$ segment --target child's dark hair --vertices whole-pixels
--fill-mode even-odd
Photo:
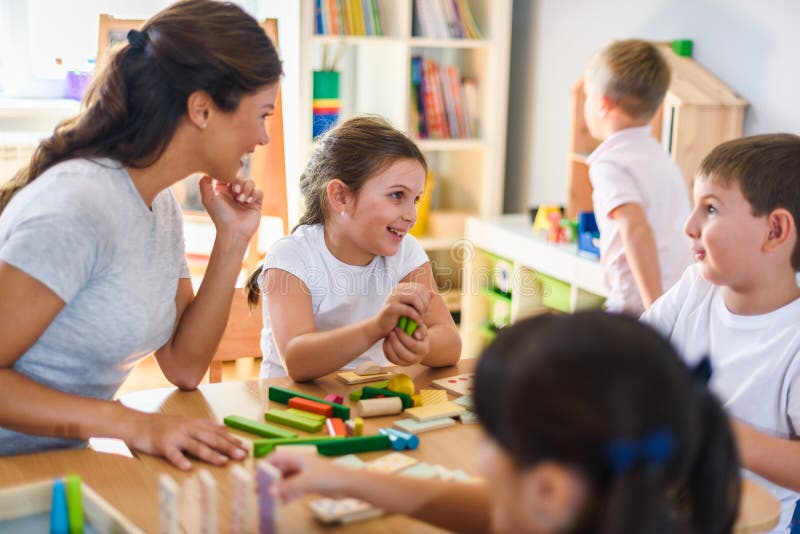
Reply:
[[[587,81],[589,89],[598,91],[615,101],[618,106],[635,119],[648,120],[656,113],[669,87],[671,77],[670,68],[666,60],[653,43],[638,39],[630,39],[613,42],[603,49],[592,59],[587,70]]]
[[[371,115],[362,115],[344,121],[318,138],[313,154],[300,179],[300,189],[305,201],[305,211],[297,226],[325,223],[327,215],[327,200],[326,187],[331,180],[339,179],[356,195],[367,180],[399,160],[408,159],[416,160],[427,170],[425,157],[413,141],[382,118]],[[249,277],[247,285],[248,302],[252,305],[258,304],[260,291],[259,280],[262,268],[258,267]]]
[[[795,225],[800,224],[800,137],[792,134],[780,133],[751,136],[725,142],[713,149],[701,162],[698,172],[698,176],[709,178],[727,187],[737,184],[752,208],[753,215],[758,217],[767,215],[775,209],[782,208],[791,212]],[[792,268],[800,271],[800,239],[798,239],[791,257]]]
[[[476,374],[475,395],[476,410],[489,436],[505,449],[522,470],[546,459],[577,468],[589,484],[589,500],[573,532],[722,533],[731,530],[738,512],[739,488],[738,457],[725,413],[700,380],[694,380],[669,343],[649,327],[629,317],[593,311],[567,315],[545,315],[523,320],[501,331],[479,360]],[[671,446],[671,453],[649,459],[634,454],[626,464],[611,452],[618,443],[633,445],[650,440]]]
[[[186,112],[187,98],[196,90],[206,91],[222,111],[235,111],[242,96],[263,87],[278,82],[282,74],[282,66],[275,47],[255,20],[234,3],[209,0],[185,0],[164,9],[148,20],[131,42],[121,47],[98,72],[84,99],[84,108],[79,115],[58,125],[53,135],[43,141],[35,151],[30,163],[0,188],[0,213],[16,192],[54,165],[72,158],[110,157],[129,167],[140,168],[149,166],[162,155]]]

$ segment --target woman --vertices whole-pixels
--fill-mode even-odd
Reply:
[[[240,443],[212,421],[139,413],[110,401],[134,364],[152,351],[168,380],[183,389],[194,389],[204,375],[223,332],[244,251],[259,222],[262,196],[251,181],[237,177],[243,157],[268,140],[263,121],[274,109],[282,67],[274,47],[255,20],[235,5],[207,0],[187,0],[167,8],[127,35],[129,42],[116,53],[90,89],[80,115],[64,123],[38,147],[29,165],[0,190],[0,456],[83,445],[89,436],[119,437],[132,449],[163,456],[183,470],[190,467],[187,454],[216,465],[245,455]],[[200,182],[201,198],[217,231],[204,281],[194,296],[184,254],[181,211],[168,187],[195,172],[207,175]]]

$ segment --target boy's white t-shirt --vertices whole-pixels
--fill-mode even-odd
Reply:
[[[650,132],[650,125],[617,131],[606,140],[588,157],[590,179],[594,189],[592,197],[599,231],[601,260],[609,293],[605,306],[611,311],[640,315],[644,308],[634,277],[626,258],[618,223],[609,217],[610,212],[623,204],[636,203],[641,205],[655,238],[661,275],[662,287],[665,292],[677,281],[692,259],[689,243],[682,228],[690,213],[689,195],[680,169]]]
[[[767,314],[751,316],[736,315],[730,312],[723,301],[721,288],[701,278],[699,264],[688,268],[679,282],[661,297],[640,318],[668,337],[690,366],[708,354],[712,364],[712,375],[709,385],[733,417],[769,435],[785,439],[800,440],[800,318],[800,298]],[[800,494],[779,486],[747,471],[745,475],[770,489],[782,502],[782,516],[778,526],[783,532],[790,521],[795,501]]]
[[[301,225],[290,235],[281,239],[272,246],[264,261],[264,272],[269,269],[281,269],[299,278],[308,288],[311,294],[312,308],[318,331],[332,330],[376,315],[390,292],[402,279],[429,260],[424,250],[414,237],[408,234],[404,236],[398,252],[392,256],[377,256],[367,266],[353,266],[340,261],[329,251],[325,243],[323,225]],[[273,377],[286,376],[285,366],[279,355],[272,336],[270,319],[265,296],[262,306],[263,322],[261,345],[263,355],[261,377]],[[372,361],[384,366],[389,363],[383,352],[381,340],[343,368],[353,368],[365,361]]]

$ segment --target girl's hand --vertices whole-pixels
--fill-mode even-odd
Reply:
[[[421,362],[429,351],[429,338],[426,326],[420,323],[415,331],[413,336],[410,336],[404,331],[398,327],[392,330],[386,337],[383,343],[383,351],[387,359],[396,365],[403,366],[409,366]]]
[[[296,499],[308,493],[315,493],[335,498],[344,496],[344,482],[353,474],[353,470],[333,464],[330,460],[324,460],[315,453],[311,452],[281,450],[268,456],[267,460],[281,471],[283,478],[276,488],[277,496],[285,503]]]
[[[423,285],[412,283],[399,283],[386,299],[381,309],[374,319],[379,334],[382,339],[396,328],[401,317],[405,316],[413,320],[420,326],[424,324],[424,320],[428,313],[431,299],[431,291]]]
[[[248,242],[260,224],[263,192],[255,188],[255,183],[247,178],[236,182],[227,183],[214,180],[206,175],[199,182],[202,202],[209,214],[217,229],[218,234],[224,231],[240,237]]]
[[[225,426],[210,420],[186,417],[136,412],[134,423],[129,425],[130,435],[125,441],[131,448],[151,455],[162,456],[180,469],[187,470],[191,468],[191,463],[185,454],[188,454],[207,463],[219,466],[226,464],[229,459],[241,460],[248,454],[239,440],[228,433]]]

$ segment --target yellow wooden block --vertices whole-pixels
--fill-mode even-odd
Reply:
[[[393,376],[389,373],[382,373],[371,375],[359,375],[352,371],[345,371],[337,373],[337,379],[349,385],[372,382],[382,381]]]
[[[418,421],[425,421],[438,418],[447,417],[455,417],[467,411],[464,407],[449,401],[424,406],[406,409],[405,413],[409,415]]]
[[[437,389],[424,389],[420,391],[420,395],[422,399],[422,405],[426,406],[439,403],[448,401],[447,392],[443,390]]]
[[[414,394],[416,395],[412,395],[413,407],[418,407],[423,405],[422,396],[419,394]]]
[[[387,387],[390,391],[412,395],[415,393],[415,388],[413,380],[410,376],[400,373],[402,374],[395,374],[389,379]]]

